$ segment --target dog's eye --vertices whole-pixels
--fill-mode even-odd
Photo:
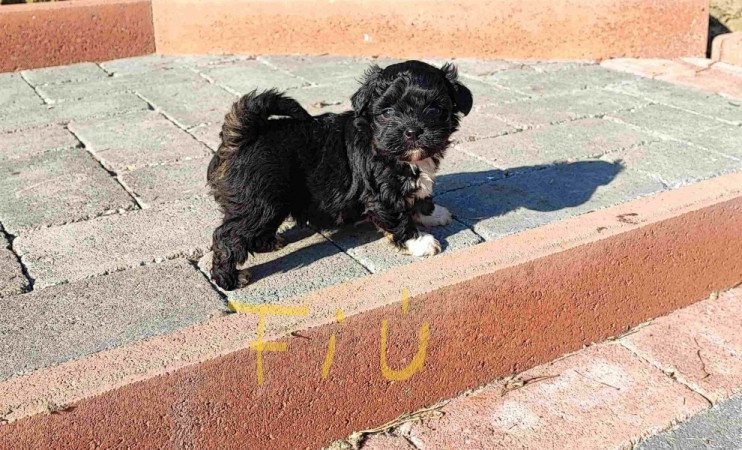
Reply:
[[[388,109],[384,109],[381,113],[381,117],[385,119],[389,119],[393,117],[395,114],[395,112],[393,108],[386,108]]]
[[[431,118],[435,118],[441,115],[443,111],[440,107],[433,105],[429,106],[428,106],[424,112],[424,116]]]

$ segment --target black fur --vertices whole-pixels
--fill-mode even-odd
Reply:
[[[208,183],[224,214],[223,223],[214,231],[212,279],[225,290],[238,287],[237,265],[245,261],[249,253],[277,249],[276,230],[289,215],[299,224],[310,223],[318,227],[330,227],[367,218],[390,235],[398,247],[419,234],[412,217],[415,213],[430,214],[434,208],[431,197],[413,200],[420,168],[409,163],[431,157],[437,165],[449,144],[450,134],[457,130],[460,115],[467,115],[472,106],[471,92],[458,81],[455,67],[447,64],[440,69],[418,61],[408,61],[382,69],[374,65],[368,70],[359,89],[352,97],[353,111],[311,117],[296,101],[273,90],[260,93],[253,92],[238,100],[226,116],[221,135],[222,142],[208,169]]]

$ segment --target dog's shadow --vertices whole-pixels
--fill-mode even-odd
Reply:
[[[599,187],[610,184],[623,169],[622,163],[593,160],[569,163],[559,163],[511,168],[505,171],[497,169],[475,172],[441,174],[436,181],[436,189],[441,188],[444,192],[434,198],[435,202],[449,208],[456,219],[452,225],[429,229],[439,240],[444,250],[457,247],[451,244],[459,238],[454,236],[463,232],[471,233],[467,228],[473,228],[482,221],[503,216],[521,209],[533,211],[535,215],[557,211],[582,205],[588,202]],[[337,262],[329,259],[336,256],[341,250],[353,253],[368,245],[378,246],[378,250],[365,250],[360,252],[372,258],[398,259],[390,265],[398,265],[415,258],[398,256],[391,245],[383,241],[382,235],[371,224],[349,225],[337,230],[323,231],[323,235],[330,237],[331,243],[317,237],[311,229],[291,229],[283,234],[289,246],[277,253],[249,258],[244,267],[251,272],[251,283],[277,274],[290,275],[286,273],[299,269],[295,283],[302,283],[305,276],[313,279],[308,283],[316,286],[316,277],[328,277],[328,271],[314,264],[323,259],[330,264]],[[530,220],[528,224],[521,224],[521,230],[544,222]],[[374,267],[373,271],[380,271],[384,268]],[[334,271],[343,271],[340,266]],[[520,217],[514,217],[516,223]]]

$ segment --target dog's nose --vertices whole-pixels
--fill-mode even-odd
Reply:
[[[412,140],[412,139],[416,139],[422,132],[421,128],[415,127],[408,127],[404,132],[405,139],[406,138]]]

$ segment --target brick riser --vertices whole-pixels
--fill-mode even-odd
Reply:
[[[230,333],[219,334],[202,325],[141,345],[162,345],[148,355],[155,361],[176,346],[209,347],[216,357],[200,363],[141,380],[68,405],[63,411],[29,417],[0,428],[0,448],[81,448],[93,443],[104,448],[160,448],[164,447],[314,449],[351,432],[372,426],[505,375],[524,370],[619,333],[650,318],[660,316],[707,296],[711,291],[729,288],[742,281],[742,240],[738,231],[742,218],[739,175],[730,175],[573,219],[399,269],[393,274],[380,274],[313,294],[303,301],[323,317],[301,324],[269,319],[268,336],[289,342],[288,352],[265,355],[266,383],[258,388],[255,375],[255,353],[242,342],[230,342]],[[410,361],[416,349],[420,324],[429,323],[431,336],[424,369],[408,381],[386,382],[379,369],[380,322],[389,319],[390,367],[401,367]],[[54,384],[56,367],[3,383],[0,387],[23,392],[48,377]],[[319,377],[331,334],[336,333],[337,349],[329,380]],[[408,314],[401,313],[399,301],[390,298],[403,287],[394,280],[408,280],[413,296]],[[227,317],[213,328],[255,327],[254,316]],[[339,324],[331,321],[336,308],[343,308],[349,318]],[[490,264],[506,256],[518,264]],[[640,222],[634,225],[620,222],[627,215]],[[128,354],[124,347],[116,354],[136,357],[136,348]],[[284,338],[290,330],[298,330],[294,337]]]

